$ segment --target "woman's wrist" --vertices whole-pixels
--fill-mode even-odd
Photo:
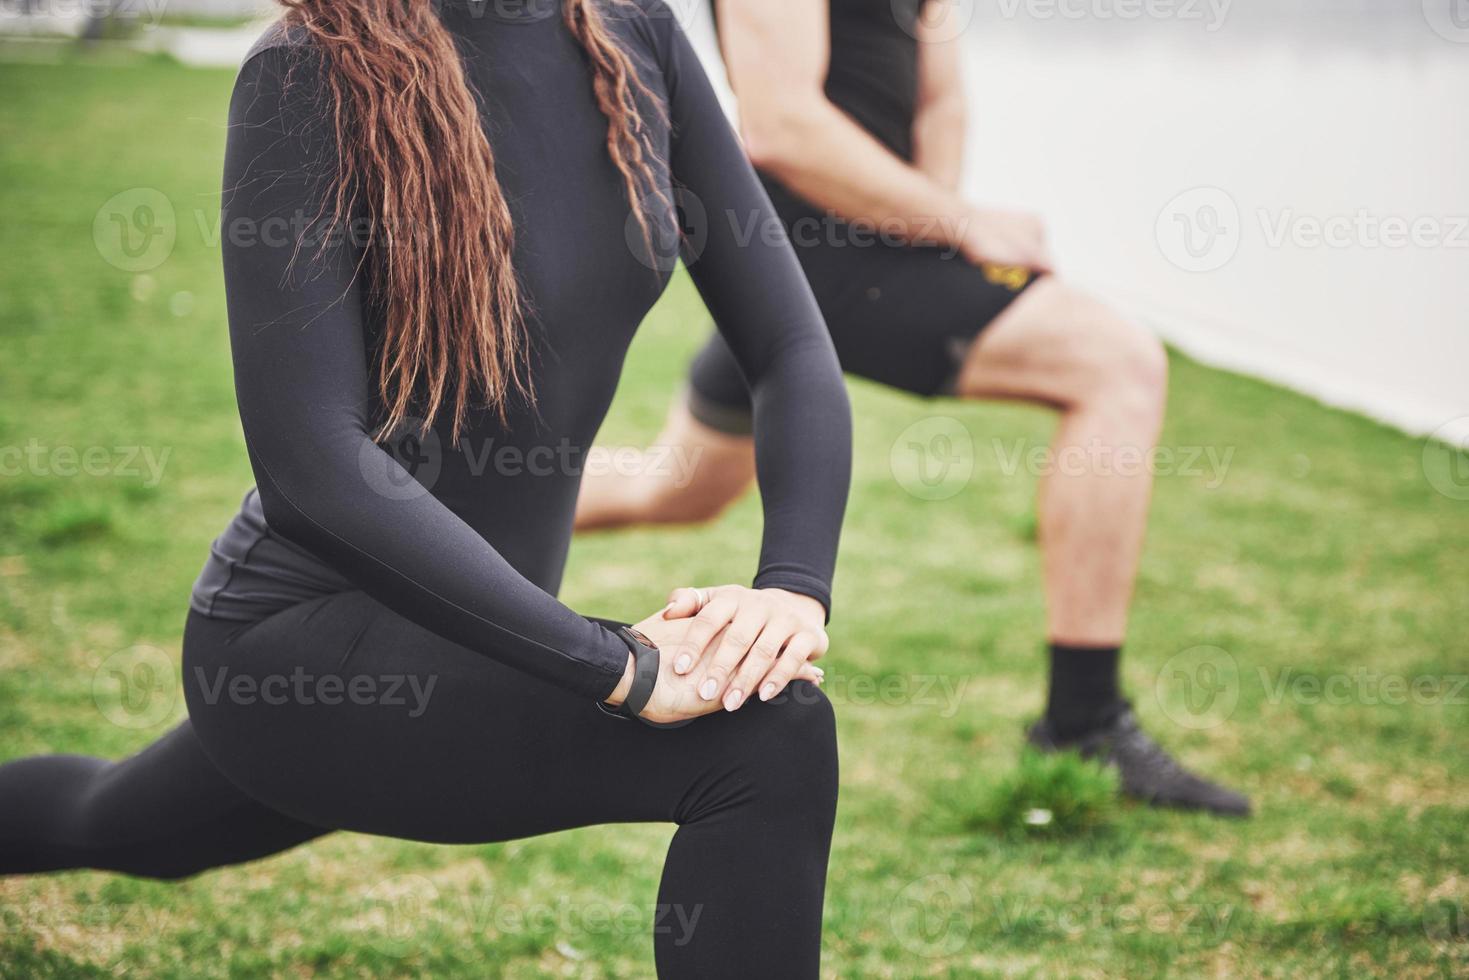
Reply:
[[[605,699],[604,703],[612,707],[618,707],[625,701],[631,687],[635,674],[636,662],[633,654],[629,652],[624,672],[621,679],[610,695]]]
[[[772,588],[767,591],[779,593],[788,599],[802,617],[808,619],[819,627],[825,624],[827,612],[825,605],[818,599],[807,594],[780,588]]]

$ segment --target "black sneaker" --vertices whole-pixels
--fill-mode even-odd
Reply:
[[[1222,815],[1246,817],[1251,813],[1251,802],[1245,796],[1210,782],[1186,770],[1138,726],[1134,713],[1128,707],[1107,725],[1072,741],[1060,741],[1043,717],[1027,730],[1027,742],[1041,752],[1077,751],[1084,758],[1095,759],[1118,768],[1123,793],[1151,805],[1203,810]]]

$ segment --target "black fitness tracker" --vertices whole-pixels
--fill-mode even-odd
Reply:
[[[658,677],[661,657],[659,649],[652,641],[639,631],[629,626],[622,626],[615,631],[628,647],[634,659],[634,672],[632,681],[624,701],[616,709],[618,713],[630,718],[638,718],[652,696]]]
[[[652,728],[682,728],[694,719],[663,723],[649,721],[640,715],[650,699],[657,681],[661,657],[659,649],[648,637],[626,624],[597,617],[587,617],[592,621],[615,633],[627,646],[634,659],[634,676],[627,695],[622,704],[615,707],[603,701],[596,702],[597,708],[605,714],[621,719],[634,719]]]
[[[643,720],[638,716],[650,699],[657,679],[661,655],[657,646],[642,633],[623,623],[594,617],[588,618],[617,635],[627,647],[633,659],[633,677],[626,696],[621,704],[613,706],[603,701],[596,701],[597,708],[605,713],[619,718]]]

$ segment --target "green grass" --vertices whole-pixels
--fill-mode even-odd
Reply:
[[[1469,579],[1469,504],[1437,494],[1423,477],[1420,442],[1294,395],[1175,358],[1166,445],[1234,453],[1221,481],[1204,472],[1160,476],[1124,671],[1143,722],[1187,761],[1252,793],[1260,813],[1248,823],[1149,811],[1111,800],[1108,777],[1078,764],[1021,759],[1021,727],[1039,708],[1045,672],[1031,476],[1002,470],[1015,440],[1043,446],[1053,420],[1038,410],[921,402],[856,383],[857,469],[838,580],[828,687],[837,705],[843,754],[842,798],[829,887],[824,968],[830,976],[1463,975],[1469,966],[1469,691],[1452,686],[1469,670],[1465,586]],[[42,465],[9,466],[0,477],[0,760],[48,751],[120,756],[147,744],[183,713],[177,682],[156,684],[145,712],[124,712],[93,683],[105,658],[128,649],[134,665],[176,664],[187,593],[204,555],[251,480],[233,407],[214,220],[229,77],[140,58],[131,64],[0,65],[0,447],[38,446]],[[509,976],[649,976],[652,967],[647,933],[668,826],[583,830],[504,846],[442,848],[341,834],[262,863],[171,885],[88,873],[0,881],[0,977]],[[593,613],[653,608],[670,584],[738,579],[754,568],[759,502],[748,499],[710,528],[578,540],[564,598]],[[604,440],[630,443],[650,438],[706,325],[695,296],[681,277],[638,337]],[[138,187],[160,191],[177,211],[178,240],[167,262],[137,275],[103,262],[92,233],[102,203]],[[952,417],[972,438],[973,476],[947,500],[919,500],[896,480],[889,453],[908,427],[934,416]],[[1388,704],[1360,670],[1439,686]],[[98,449],[105,464],[68,476],[57,448]],[[135,446],[163,461],[161,480],[131,454]]]

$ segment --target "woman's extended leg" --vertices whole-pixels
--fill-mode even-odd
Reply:
[[[23,758],[0,767],[0,875],[91,868],[166,879],[184,878],[210,868],[252,860],[294,847],[326,832],[280,814],[250,799],[213,767],[187,721],[138,754],[118,762],[69,754]]]
[[[202,745],[222,770],[252,797],[307,824],[443,843],[495,842],[592,824],[667,821],[679,824],[665,864],[658,901],[665,921],[683,925],[655,932],[656,959],[661,977],[815,977],[819,966],[822,903],[837,790],[834,720],[828,701],[812,686],[798,681],[781,699],[707,717],[677,730],[661,730],[607,716],[591,703],[457,646],[404,620],[360,593],[347,593],[294,608],[244,630],[192,616],[185,643],[185,690]]]

